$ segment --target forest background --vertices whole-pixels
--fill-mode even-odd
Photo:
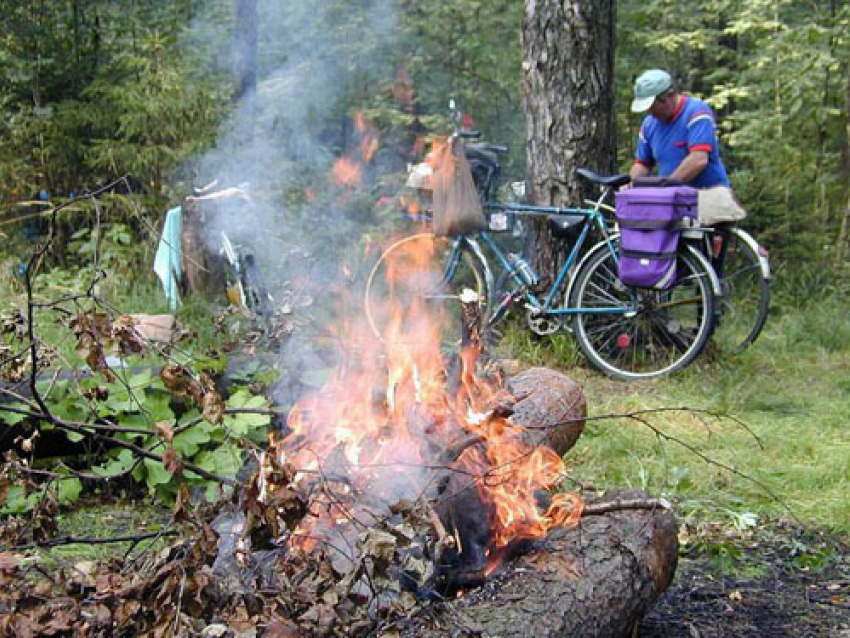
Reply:
[[[45,196],[53,205],[126,173],[133,177],[138,201],[154,222],[202,181],[213,177],[203,151],[222,146],[226,135],[251,135],[233,124],[239,80],[232,71],[236,4],[232,0],[114,1],[82,0],[3,1],[0,94],[3,132],[0,141],[3,253],[13,262],[29,252],[17,239],[38,230],[13,218],[39,210],[19,205]],[[664,0],[641,2],[621,1],[617,7],[616,82],[619,168],[628,169],[640,118],[627,111],[634,77],[647,66],[670,68],[686,92],[708,99],[718,114],[722,149],[736,191],[750,212],[748,225],[771,250],[776,263],[843,265],[839,236],[848,205],[850,77],[848,73],[848,7],[833,0],[818,2],[717,0],[689,8]],[[508,179],[524,179],[524,122],[520,108],[522,3],[506,1],[336,2],[306,0],[286,12],[260,5],[256,70],[262,101],[251,118],[276,118],[268,156],[263,177],[277,194],[279,215],[293,217],[306,211],[300,204],[316,173],[326,175],[333,160],[353,144],[352,114],[358,109],[381,133],[382,174],[402,173],[406,162],[418,159],[410,141],[419,133],[446,133],[447,98],[457,97],[489,141],[510,145]],[[104,220],[138,232],[132,205],[118,199]],[[82,208],[59,219],[71,234],[91,221]],[[293,68],[309,64],[318,80],[292,88]],[[398,179],[371,184],[374,200],[394,192]],[[320,152],[307,153],[292,142],[294,131],[302,141],[307,130]],[[147,253],[138,255],[147,272]],[[73,256],[55,254],[61,263]]]
[[[289,276],[273,257],[282,245],[316,249],[325,270],[339,272],[342,262],[393,225],[408,163],[422,159],[422,136],[449,132],[447,98],[456,97],[488,141],[510,146],[505,181],[523,180],[525,156],[520,29],[524,4],[514,1],[303,0],[292,6],[258,3],[255,92],[244,95],[245,71],[233,72],[239,3],[232,0],[4,0],[0,42],[2,131],[0,138],[0,278],[6,309],[22,308],[23,278],[35,244],[46,235],[48,211],[70,202],[55,218],[56,237],[34,280],[43,298],[89,289],[96,267],[109,275],[98,280],[97,293],[125,312],[163,312],[168,310],[151,268],[166,210],[212,178],[227,186],[250,181],[257,218],[233,217],[232,231],[261,243],[261,265],[273,282]],[[629,167],[640,118],[628,111],[634,77],[648,66],[669,68],[686,92],[708,99],[718,114],[722,149],[736,192],[749,211],[746,225],[770,250],[775,276],[772,328],[783,337],[763,336],[761,355],[706,378],[684,375],[678,385],[654,385],[655,403],[695,396],[725,410],[761,409],[769,419],[796,413],[814,379],[829,385],[823,396],[843,396],[847,381],[822,375],[822,361],[804,369],[800,352],[842,353],[837,372],[847,368],[847,216],[850,194],[850,8],[836,1],[718,0],[691,6],[665,0],[617,2],[616,88],[617,164],[623,172]],[[749,468],[771,474],[789,489],[782,494],[820,523],[847,531],[850,521],[843,492],[848,480],[843,429],[847,399],[839,398],[824,418],[823,437],[800,454],[793,469],[776,466],[797,445],[797,422],[784,424],[785,443]],[[583,472],[638,482],[653,472],[612,467],[617,451],[642,449],[619,433],[587,456],[592,462]],[[359,121],[380,135],[378,150],[368,163],[361,157],[363,180],[341,187],[328,180],[338,159],[356,152],[364,135]],[[777,388],[752,381],[767,357],[786,388],[806,378],[794,398],[766,399]],[[165,493],[171,479],[161,463],[145,462],[147,486]],[[130,175],[124,188],[93,201],[76,198],[123,175]],[[676,489],[683,489],[689,461],[670,457]],[[233,456],[210,461],[211,471],[235,476]],[[750,494],[773,514],[784,510],[755,487]],[[734,520],[743,522],[755,503],[736,503]],[[596,400],[605,409],[619,391],[604,387]],[[524,344],[529,360],[552,363],[531,344]],[[712,479],[688,478],[696,490],[717,487]],[[179,317],[191,324],[196,307],[189,298]],[[817,454],[831,449],[830,464]],[[758,433],[776,425],[758,422]],[[821,475],[808,474],[820,462]],[[339,259],[327,257],[332,244]],[[819,489],[825,499],[810,498]]]

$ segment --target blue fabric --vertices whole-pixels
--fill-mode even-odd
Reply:
[[[714,113],[706,103],[693,97],[685,96],[679,109],[670,122],[663,122],[650,115],[645,118],[641,126],[637,144],[636,161],[649,167],[657,166],[659,176],[671,175],[691,151],[706,151],[709,155],[709,162],[706,168],[694,179],[687,184],[696,188],[707,188],[720,185],[730,186],[726,170],[720,158]]]
[[[154,261],[154,270],[162,283],[169,307],[172,312],[176,310],[180,302],[178,284],[183,275],[181,238],[182,216],[182,208],[179,206],[168,210]]]

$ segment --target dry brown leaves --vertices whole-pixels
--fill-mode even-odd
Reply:
[[[3,454],[3,459],[0,465],[0,505],[5,505],[9,490],[13,486],[23,488],[23,496],[41,492],[41,496],[35,504],[33,510],[24,517],[18,516],[5,516],[0,519],[0,544],[11,546],[23,543],[37,542],[54,538],[58,529],[58,494],[55,486],[51,485],[46,488],[34,481],[32,475],[21,468],[27,464],[12,451],[8,451]]]
[[[225,402],[217,391],[211,377],[203,372],[196,376],[184,367],[178,364],[171,364],[163,368],[160,375],[166,388],[187,401],[192,401],[199,409],[207,421],[213,424],[220,424],[224,416]]]
[[[0,365],[0,378],[9,383],[17,383],[24,379],[26,372],[29,367],[29,352],[24,353],[16,352],[8,345],[0,339],[0,361],[2,361],[2,365]]]
[[[71,320],[69,325],[77,338],[76,350],[94,372],[102,372],[109,380],[113,377],[106,360],[106,352],[124,355],[141,353],[147,350],[147,344],[135,329],[136,321],[128,315],[122,315],[113,319],[110,315],[92,310],[78,315]]]
[[[277,463],[274,455],[265,455],[259,471],[249,481],[237,504],[230,505],[223,516],[245,523],[229,529],[238,529],[239,539],[228,546],[215,530],[216,523],[204,522],[215,512],[202,512],[192,506],[188,488],[179,493],[174,520],[186,522],[192,537],[143,560],[77,563],[46,574],[35,556],[8,552],[0,553],[0,636],[228,636],[364,636],[375,633],[376,627],[410,615],[422,602],[412,593],[433,576],[434,534],[422,504],[398,503],[390,513],[361,509],[348,521],[339,521],[339,536],[305,546],[297,541],[293,532],[309,529],[311,508],[325,507],[321,490],[306,495],[294,485],[295,470],[284,462]]]

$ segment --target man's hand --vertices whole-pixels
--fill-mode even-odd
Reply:
[[[630,177],[632,182],[639,178],[644,177],[649,175],[651,171],[650,167],[646,166],[646,165],[635,162],[631,168],[629,172]]]
[[[631,182],[621,187],[622,190],[632,187],[635,180],[642,177],[648,176],[651,172],[651,168],[643,164],[635,162],[629,171],[629,175],[631,179]]]

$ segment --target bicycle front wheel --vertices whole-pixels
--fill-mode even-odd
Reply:
[[[714,332],[714,339],[722,350],[736,354],[740,353],[757,339],[767,320],[770,302],[770,289],[769,282],[763,275],[758,254],[752,246],[744,237],[744,231],[735,229],[723,236],[725,244],[721,258],[715,266],[720,281],[722,295],[720,299],[719,317]]]
[[[583,311],[574,317],[574,333],[582,351],[593,366],[613,377],[629,380],[662,376],[682,369],[697,357],[709,339],[713,325],[713,296],[706,267],[691,254],[682,253],[677,257],[677,283],[667,291],[627,287],[619,280],[616,260],[609,250],[603,249],[591,256],[577,275],[570,306]]]
[[[367,281],[365,295],[365,312],[371,330],[380,339],[415,341],[433,337],[433,329],[437,329],[441,345],[455,351],[460,343],[462,326],[460,295],[465,288],[477,293],[477,313],[480,317],[480,326],[485,325],[490,310],[491,294],[481,259],[463,240],[438,237],[431,233],[420,233],[396,241],[382,253],[371,270]]]

